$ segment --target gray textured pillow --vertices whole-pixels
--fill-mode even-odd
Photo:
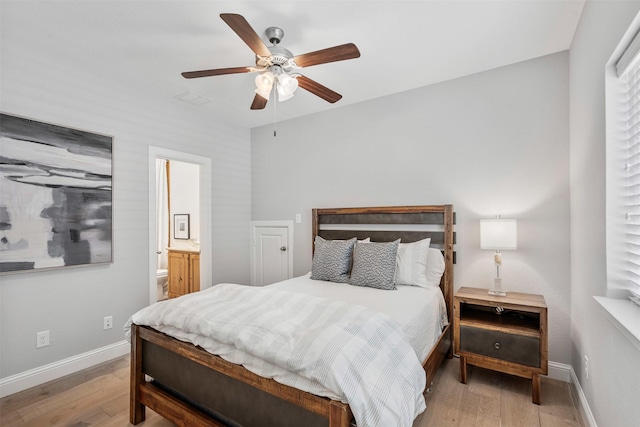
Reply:
[[[311,280],[323,280],[335,282],[348,283],[349,279],[349,272],[351,265],[351,260],[354,246],[356,242],[356,238],[341,241],[337,240],[326,240],[316,235],[314,254],[312,264]]]
[[[354,250],[353,259],[353,265],[350,278],[349,283],[356,286],[362,286],[388,290],[392,290],[396,289],[395,283],[396,257],[400,239],[387,243],[365,243],[357,244]]]

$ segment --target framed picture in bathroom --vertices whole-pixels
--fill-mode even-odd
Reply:
[[[188,240],[190,237],[190,214],[174,214],[174,239],[183,239]]]

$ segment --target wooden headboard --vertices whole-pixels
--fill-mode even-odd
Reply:
[[[438,248],[443,252],[445,261],[445,270],[440,284],[446,303],[450,323],[453,315],[453,265],[455,261],[455,254],[454,250],[455,238],[454,226],[455,222],[455,215],[452,205],[429,205],[425,206],[366,207],[346,208],[321,208],[313,209],[312,218],[312,246],[317,235],[328,240],[354,238],[363,239],[368,237],[374,242],[384,242],[393,241],[399,238],[405,243],[413,242],[427,238],[431,238],[431,247]]]

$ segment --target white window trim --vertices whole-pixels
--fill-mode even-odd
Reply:
[[[629,288],[624,283],[624,279],[620,271],[621,248],[616,246],[616,234],[621,233],[620,219],[616,217],[624,214],[620,209],[620,199],[623,195],[619,188],[620,177],[624,173],[619,156],[615,149],[617,145],[614,141],[623,138],[623,128],[620,120],[622,105],[620,101],[620,91],[624,89],[618,75],[618,70],[628,65],[631,60],[628,55],[623,55],[631,44],[638,45],[640,38],[633,38],[640,32],[640,13],[638,13],[606,65],[605,72],[606,140],[606,217],[607,293],[606,297],[600,296],[593,297],[607,313],[609,321],[640,351],[640,307],[628,300]]]
[[[595,296],[594,298],[606,312],[608,319],[620,332],[624,336],[640,351],[640,308],[630,301],[626,299],[621,299],[601,297]]]

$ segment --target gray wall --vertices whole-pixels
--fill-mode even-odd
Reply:
[[[13,36],[9,9],[3,11],[0,111],[114,136],[113,155],[113,227],[114,263],[107,265],[3,275],[0,280],[0,379],[124,340],[122,326],[132,313],[147,305],[149,297],[148,196],[148,149],[150,145],[212,158],[212,206],[206,207],[213,222],[212,235],[200,237],[213,241],[212,259],[201,261],[211,263],[214,283],[225,281],[249,283],[250,159],[250,131],[215,123],[206,111],[151,92],[137,93],[130,87],[121,87],[107,80],[83,72],[81,62],[72,63],[52,56],[46,50],[34,51],[23,49],[20,38]],[[35,349],[36,331],[50,330],[51,346]],[[113,315],[114,329],[102,331],[103,316]]]
[[[572,363],[598,425],[602,427],[637,426],[640,418],[640,352],[608,321],[604,312],[591,296],[607,294],[605,241],[605,123],[604,67],[640,8],[639,1],[621,1],[611,2],[587,1],[570,52],[570,88],[571,216],[571,284],[572,343]],[[584,373],[584,355],[589,358],[589,379]]]
[[[296,212],[302,214],[303,222],[295,227],[294,272],[297,276],[308,272],[311,266],[311,208],[319,207],[407,205],[452,203],[457,213],[457,243],[458,263],[455,268],[455,286],[489,287],[495,273],[492,254],[479,248],[479,220],[499,214],[519,219],[519,250],[503,254],[503,285],[509,290],[544,294],[549,308],[550,334],[550,360],[570,364],[569,197],[569,81],[568,52],[555,54],[407,92],[277,124],[277,137],[273,138],[273,126],[252,129],[252,220],[294,220]],[[295,96],[312,96],[306,92]]]

